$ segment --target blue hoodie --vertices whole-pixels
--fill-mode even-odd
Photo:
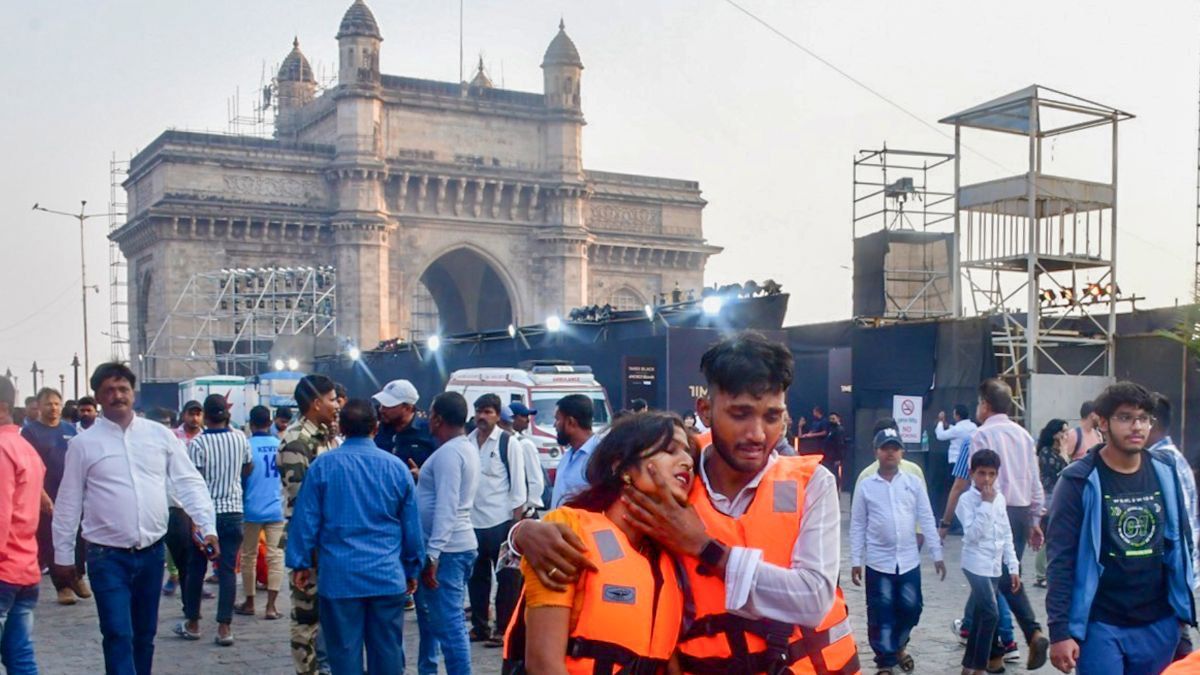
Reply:
[[[1047,574],[1048,587],[1046,602],[1051,643],[1073,637],[1078,642],[1086,639],[1092,601],[1104,569],[1101,559],[1102,529],[1103,521],[1101,487],[1097,466],[1098,447],[1082,458],[1068,465],[1060,475],[1051,503],[1046,541],[1048,561]],[[1173,458],[1162,450],[1146,450],[1142,461],[1149,460],[1161,486],[1167,518],[1163,539],[1164,550],[1163,561],[1166,568],[1168,601],[1180,621],[1195,626],[1195,609],[1191,590],[1193,577],[1191,532],[1186,516],[1183,495]]]

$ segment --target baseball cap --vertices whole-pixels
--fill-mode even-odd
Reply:
[[[513,413],[510,406],[502,406],[500,412],[500,419],[507,423],[511,423],[513,419]]]
[[[389,382],[383,389],[372,397],[376,401],[383,407],[392,407],[403,404],[415,404],[419,399],[419,393],[413,384],[407,380],[402,379]]]
[[[210,394],[205,399],[202,407],[205,417],[212,418],[218,418],[224,416],[228,410],[228,405],[225,396],[220,394]]]
[[[508,407],[511,411],[511,415],[522,416],[532,416],[537,414],[537,410],[529,408],[522,403],[518,401],[516,402],[512,402]]]
[[[191,400],[186,402],[182,408],[180,412],[187,412],[190,410],[204,410],[202,405],[199,401]]]
[[[874,447],[877,449],[889,444],[893,444],[903,449],[904,444],[896,430],[889,427],[880,430],[874,437]]]

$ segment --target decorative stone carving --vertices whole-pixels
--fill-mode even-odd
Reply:
[[[591,202],[587,223],[589,229],[608,230],[646,234],[655,234],[660,232],[662,227],[662,216],[661,207],[637,206],[599,202]]]

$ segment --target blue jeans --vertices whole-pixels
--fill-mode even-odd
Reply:
[[[1101,673],[1139,675],[1145,673],[1161,673],[1171,662],[1180,634],[1179,621],[1172,615],[1154,623],[1142,626],[1116,626],[1099,622],[1089,622],[1087,629],[1087,638],[1079,644],[1080,650],[1076,671],[1082,675]]]
[[[465,616],[463,610],[466,584],[478,552],[472,550],[458,553],[441,553],[437,573],[438,589],[430,589],[419,583],[415,597],[419,634],[418,675],[438,675],[437,650],[441,647],[447,673],[470,675],[471,671],[469,638]]]
[[[1000,594],[997,598],[999,617],[997,631],[1000,641],[1006,645],[1015,641],[1014,629],[1011,610],[1004,595]],[[963,628],[969,632],[971,625],[971,616],[973,612],[973,606],[969,597],[964,609]]]
[[[320,621],[320,630],[325,636],[329,665],[333,675],[359,675],[363,673],[363,652],[365,646],[367,673],[403,673],[405,666],[403,646],[404,593],[358,598],[327,598],[318,592]]]
[[[919,566],[902,574],[879,572],[868,566],[865,571],[866,579],[866,596],[869,642],[875,654],[875,663],[881,668],[892,668],[898,664],[898,652],[906,648],[912,628],[918,623],[922,611],[923,603]]]
[[[101,632],[106,671],[110,675],[150,675],[152,666],[164,561],[164,547],[161,541],[151,546],[136,552],[89,544],[87,553],[89,574],[95,599]]]
[[[0,581],[0,659],[9,675],[37,675],[38,671],[33,644],[33,610],[38,601],[39,585],[17,586]]]
[[[999,585],[1002,580],[1008,581],[1008,577],[990,577],[982,576],[963,570],[971,590],[969,602],[973,609],[971,617],[972,623],[962,661],[962,666],[969,669],[986,670],[988,659],[1003,656],[1003,648],[998,641],[996,633],[999,616],[997,599],[1000,595]]]
[[[220,555],[214,566],[218,581],[218,598],[216,619],[218,623],[231,623],[236,591],[236,580],[235,567],[239,557],[244,534],[242,513],[223,513],[216,515],[216,530],[220,551]],[[192,551],[188,564],[188,570],[185,578],[184,605],[185,616],[190,620],[200,620],[200,610],[204,581],[209,561],[198,549]]]

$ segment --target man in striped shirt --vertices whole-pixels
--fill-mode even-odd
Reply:
[[[249,443],[245,435],[230,429],[228,407],[225,397],[219,394],[211,394],[204,400],[203,409],[206,430],[188,444],[188,455],[207,484],[215,508],[220,557],[216,562],[218,582],[217,633],[214,641],[221,646],[232,646],[231,620],[236,590],[235,567],[243,538],[243,497],[242,478],[253,470],[253,461]],[[200,602],[208,563],[206,556],[194,555],[189,562],[184,591],[185,620],[176,625],[174,632],[184,639],[193,640],[199,639]]]
[[[970,439],[968,447],[962,454],[968,458],[983,449],[994,450],[1000,457],[1002,464],[995,484],[1005,499],[1018,563],[1022,557],[1026,542],[1036,550],[1040,548],[1044,538],[1039,524],[1045,501],[1036,455],[1035,442],[1026,430],[1007,416],[1013,405],[1012,393],[1008,385],[997,379],[987,379],[980,386],[976,418],[980,420],[980,426]],[[1001,590],[1023,632],[1029,647],[1026,669],[1033,670],[1045,664],[1050,644],[1037,620],[1022,584],[1015,592],[1003,583]],[[968,485],[966,481],[956,478],[949,497],[944,518],[939,524],[939,534],[944,538],[959,497]],[[1011,572],[1004,568],[1001,577],[1007,577]],[[1019,575],[1019,569],[1010,571]]]

